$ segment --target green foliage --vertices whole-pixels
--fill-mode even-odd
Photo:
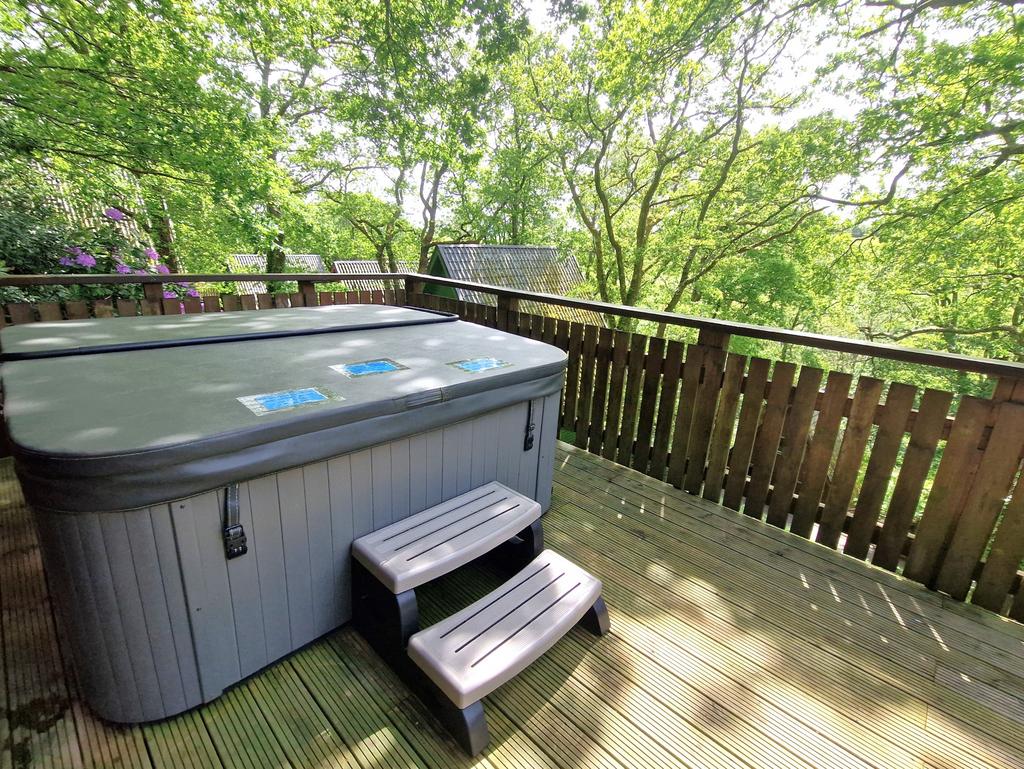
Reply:
[[[30,0],[0,5],[0,165],[8,182],[0,192],[0,258],[11,272],[61,271],[70,246],[97,258],[95,270],[118,270],[117,256],[154,248],[172,269],[223,272],[232,253],[263,253],[271,270],[284,270],[286,252],[375,261],[384,269],[426,264],[434,244],[445,241],[554,244],[578,259],[587,278],[578,295],[757,323],[912,344],[974,355],[1024,360],[1024,25],[1013,3],[984,0],[855,3],[788,0],[571,0],[552,3],[546,29],[529,29],[522,6],[512,0],[398,0],[371,4],[342,0],[109,0]],[[737,339],[737,349],[973,391],[980,380]],[[95,219],[109,205],[127,214],[124,226]]]

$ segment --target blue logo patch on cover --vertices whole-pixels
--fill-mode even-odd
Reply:
[[[506,361],[491,357],[482,357],[451,362],[448,365],[452,366],[468,373],[478,373],[493,369],[511,366],[512,364]]]
[[[353,378],[394,372],[408,368],[388,358],[376,359],[352,363],[335,365],[330,368],[348,377]]]
[[[324,390],[311,387],[239,397],[238,400],[257,416],[296,408],[329,400],[344,400],[344,399]]]

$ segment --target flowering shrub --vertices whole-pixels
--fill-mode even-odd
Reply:
[[[99,226],[76,233],[76,244],[65,246],[64,253],[58,260],[57,273],[90,274],[116,273],[126,275],[170,274],[170,270],[157,251],[126,236],[118,224],[126,220],[127,216],[118,208],[110,207],[103,212],[108,221]],[[196,289],[188,283],[167,283],[165,287],[164,298],[199,297]],[[117,287],[115,293],[120,296],[134,296],[142,292],[137,286]],[[110,293],[110,287],[103,287],[106,294]]]

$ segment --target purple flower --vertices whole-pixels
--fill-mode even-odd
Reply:
[[[191,288],[186,292],[187,296],[192,297],[198,298],[199,296],[198,292],[195,288]]]
[[[81,247],[73,246],[65,249],[70,255],[75,257],[79,257],[86,254],[86,253]]]
[[[163,296],[166,299],[176,299],[177,295],[172,291],[164,291]]]
[[[118,222],[123,221],[127,216],[120,210],[111,206],[104,211],[104,215],[110,219]]]
[[[144,255],[145,254],[149,260],[156,262],[160,260],[160,256],[156,250],[151,247],[147,247],[144,251]]]
[[[133,270],[134,274],[139,275],[145,275],[149,273],[146,270],[142,269],[137,269]]]
[[[169,274],[170,272],[169,268],[163,264],[157,264],[155,268],[157,273],[164,274]]]
[[[97,263],[95,258],[87,253],[83,252],[76,257],[76,262],[83,267],[94,267]]]
[[[67,266],[71,266],[75,263],[70,257],[64,256],[58,260],[60,265]]]
[[[123,274],[129,274],[133,272],[131,267],[123,263],[118,263],[115,268],[116,272]]]

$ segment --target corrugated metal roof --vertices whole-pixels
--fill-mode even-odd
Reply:
[[[548,246],[503,246],[475,244],[443,244],[435,247],[448,276],[452,278],[530,291],[568,296],[583,282],[583,276],[575,259],[568,255],[559,255],[556,248]],[[521,300],[519,306],[522,311],[604,326],[603,316],[594,312]],[[459,300],[495,306],[496,296],[456,288]]]
[[[376,260],[339,260],[333,262],[333,271],[342,275],[380,272],[380,266]],[[352,281],[343,281],[351,290],[364,291],[383,290],[396,287],[392,285],[386,285],[384,280],[354,280]],[[399,272],[416,272],[416,265],[410,262],[398,261],[397,266]]]
[[[319,255],[311,254],[287,254],[286,259],[286,272],[304,272],[321,273],[326,272],[322,259]],[[237,273],[252,272],[262,273],[266,271],[266,256],[259,254],[233,254],[229,260],[228,271]],[[238,294],[257,294],[266,293],[267,288],[265,283],[256,281],[241,281],[236,284]]]

